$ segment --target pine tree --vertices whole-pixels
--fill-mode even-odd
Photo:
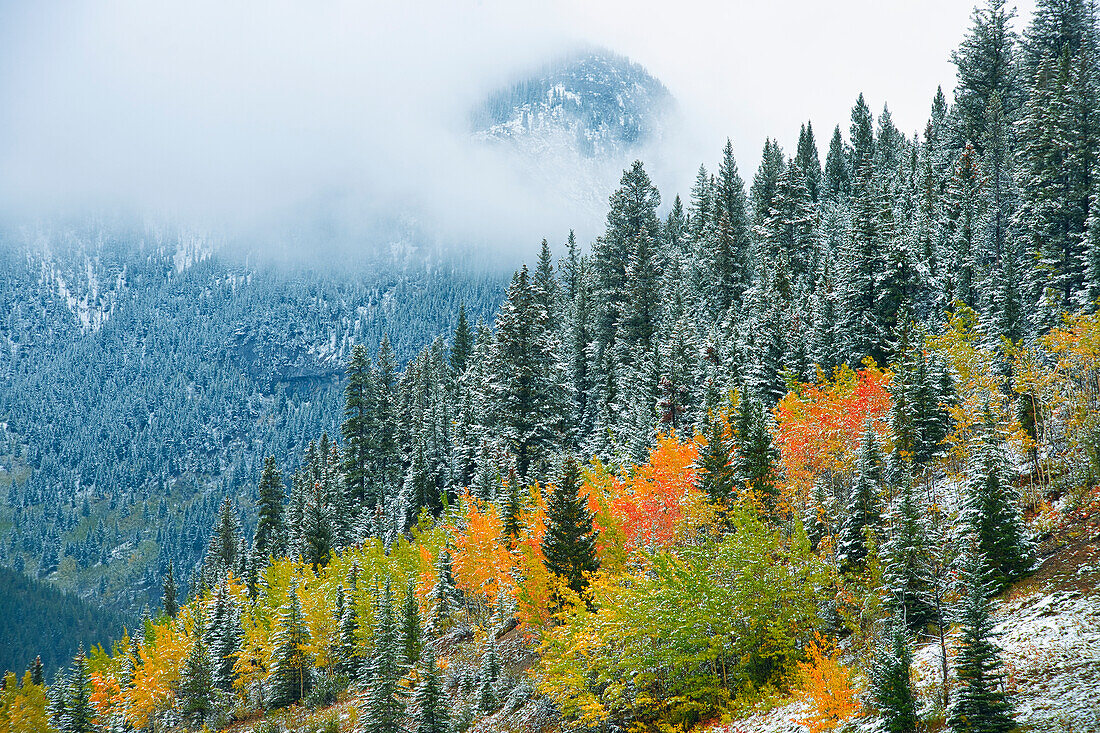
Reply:
[[[177,593],[177,588],[174,576],[173,561],[170,558],[163,584],[162,607],[165,614],[170,617],[174,618],[178,612]]]
[[[196,627],[190,650],[180,674],[180,710],[186,724],[192,729],[202,727],[215,710],[214,689],[214,671],[208,648],[203,638],[202,620],[201,615],[196,622]]]
[[[563,462],[559,483],[551,491],[546,510],[546,533],[541,544],[547,569],[562,578],[571,589],[578,594],[582,593],[589,583],[586,576],[599,570],[599,560],[596,553],[596,534],[592,525],[592,516],[587,503],[587,496],[580,495],[582,480],[580,467],[574,458],[566,458]]]
[[[425,646],[421,659],[420,681],[415,691],[414,700],[416,712],[414,733],[450,733],[450,717],[441,676],[431,644]]]
[[[401,733],[404,708],[401,689],[398,684],[401,677],[398,655],[398,633],[393,614],[393,599],[389,579],[377,600],[375,625],[372,636],[373,653],[370,664],[367,694],[364,709],[360,715],[359,733]]]
[[[473,350],[474,336],[468,321],[464,303],[460,303],[457,323],[454,333],[450,356],[450,362],[453,373],[456,377],[464,372]]]
[[[874,431],[868,426],[864,433],[857,465],[855,481],[850,495],[848,511],[838,539],[837,558],[842,568],[847,571],[863,569],[868,556],[867,534],[876,531],[879,519],[878,496],[882,486],[882,461]]]
[[[273,708],[285,707],[298,701],[309,691],[312,681],[312,666],[306,650],[309,639],[309,633],[305,623],[296,585],[291,588],[287,603],[278,611],[273,642],[272,665],[269,684],[269,706]]]
[[[346,370],[347,382],[344,392],[345,401],[344,420],[341,431],[344,440],[345,474],[351,498],[356,505],[376,506],[379,500],[376,493],[371,492],[370,479],[370,458],[374,445],[374,427],[376,387],[366,349],[357,343],[353,348]]]
[[[770,514],[775,510],[778,497],[778,492],[775,481],[775,466],[778,459],[778,451],[773,447],[763,408],[760,403],[746,396],[739,402],[735,430],[735,438],[737,447],[734,476],[736,484],[752,491],[754,496],[762,505],[766,513]]]
[[[870,676],[872,697],[879,712],[884,733],[912,733],[918,729],[919,721],[916,710],[916,702],[911,680],[912,652],[906,624],[896,616],[889,619],[877,642]]]
[[[1032,568],[1030,543],[1009,481],[1002,445],[991,418],[987,413],[987,435],[985,444],[978,450],[972,462],[964,507],[964,519],[990,572],[990,580],[998,590],[1027,572]]]
[[[416,595],[416,586],[415,581],[410,581],[406,590],[401,609],[401,626],[400,630],[401,660],[404,665],[409,668],[415,667],[420,659],[422,644],[422,638],[421,619],[418,601]]]
[[[481,713],[488,714],[495,712],[499,704],[496,687],[500,674],[500,665],[495,644],[490,637],[482,659],[482,667],[480,673],[480,684],[478,692],[478,708]]]
[[[258,518],[253,541],[253,564],[259,563],[261,570],[266,564],[267,558],[280,555],[286,550],[286,530],[283,505],[284,497],[282,476],[273,456],[268,456],[265,460],[259,486],[259,495]]]
[[[1005,691],[1005,677],[994,633],[989,599],[993,587],[984,558],[979,552],[971,552],[964,562],[962,580],[964,596],[958,615],[961,630],[956,653],[954,669],[957,686],[947,717],[948,728],[954,732],[1005,733],[1016,730],[1011,701]]]
[[[60,733],[93,733],[99,729],[95,724],[96,711],[91,701],[92,685],[89,671],[82,644],[73,662],[71,671],[60,687],[59,703],[55,708],[55,725]]]

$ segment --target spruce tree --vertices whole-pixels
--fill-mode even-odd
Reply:
[[[358,614],[355,609],[353,593],[346,591],[342,585],[338,588],[336,609],[338,614],[337,641],[337,672],[352,678],[357,677],[361,670],[362,656],[358,638],[359,632]]]
[[[992,420],[987,414],[987,438],[972,460],[964,507],[964,519],[990,572],[990,580],[998,590],[1028,572],[1032,566],[1030,545],[1008,474],[1002,445],[992,425]]]
[[[95,724],[96,711],[91,701],[92,685],[89,671],[82,644],[75,658],[70,672],[61,687],[59,709],[55,710],[57,727],[60,733],[94,733],[98,728]]]
[[[955,90],[956,110],[959,121],[960,142],[974,144],[982,153],[986,132],[986,111],[990,101],[995,95],[1009,119],[1014,119],[1022,102],[1023,88],[1019,78],[1019,65],[1016,56],[1017,37],[1012,27],[1015,10],[1005,8],[1004,0],[987,0],[983,7],[976,7],[972,13],[970,30],[956,51],[952,53],[952,60],[956,65],[958,82]]]
[[[474,336],[468,321],[464,303],[460,303],[457,324],[454,332],[450,355],[450,362],[451,368],[456,378],[464,372],[473,350]]]
[[[823,172],[811,121],[801,125],[794,163],[800,168],[812,201],[816,203],[820,200],[823,183]]]
[[[437,639],[446,629],[452,613],[458,609],[459,598],[453,575],[450,554],[449,550],[445,547],[440,550],[436,565],[437,580],[429,595],[430,613],[427,629],[428,635]]]
[[[775,510],[778,497],[778,491],[775,480],[775,468],[778,458],[778,452],[773,446],[762,404],[745,395],[740,402],[736,419],[735,436],[737,447],[734,476],[736,484],[750,490],[768,514]]]
[[[213,666],[212,679],[216,688],[225,692],[231,691],[235,675],[234,669],[240,646],[242,632],[237,608],[228,586],[224,580],[214,590],[213,608],[208,629],[208,644]]]
[[[278,612],[273,640],[272,666],[269,683],[269,706],[273,708],[285,707],[298,701],[309,691],[312,681],[312,665],[305,650],[309,640],[309,633],[305,623],[296,585],[291,588],[287,602]]]
[[[170,617],[174,618],[178,612],[177,592],[177,588],[174,576],[174,569],[172,560],[170,558],[163,584],[162,607],[165,614]]]
[[[203,638],[202,620],[201,615],[196,624],[195,632],[190,650],[180,674],[180,711],[187,726],[193,729],[202,727],[215,710],[214,687],[214,671],[208,648]]]
[[[546,510],[546,532],[542,544],[547,570],[562,578],[573,591],[580,595],[588,585],[587,575],[599,570],[599,560],[596,553],[596,533],[592,525],[592,515],[588,507],[587,496],[581,495],[582,481],[580,466],[571,456],[563,461],[560,479],[551,491]]]
[[[870,677],[872,697],[880,716],[883,730],[887,733],[912,733],[918,729],[919,721],[911,678],[912,656],[911,645],[906,625],[900,618],[894,616],[889,618],[876,644]]]
[[[377,505],[379,497],[371,492],[370,461],[374,438],[374,419],[376,415],[375,396],[376,389],[366,349],[358,343],[353,348],[346,370],[347,382],[344,392],[345,401],[344,420],[341,430],[344,441],[344,470],[351,499],[358,505],[365,504],[371,508]]]
[[[415,733],[450,733],[450,717],[440,671],[431,644],[425,646],[421,659],[420,681],[414,694],[415,714]]]
[[[887,605],[896,617],[903,620],[910,628],[919,629],[936,617],[935,609],[928,602],[929,590],[926,577],[921,569],[926,566],[929,547],[921,516],[921,511],[913,491],[912,479],[904,474],[901,478],[901,486],[889,509],[890,535],[883,547],[884,565],[884,582],[887,592]]]
[[[281,555],[286,550],[286,528],[284,518],[284,494],[282,476],[273,456],[268,456],[265,460],[259,486],[258,517],[253,543],[253,564],[259,563],[261,570],[266,564],[267,558]]]
[[[416,595],[416,585],[414,580],[409,582],[402,602],[400,635],[401,657],[403,663],[408,669],[416,666],[420,659],[422,644],[422,632],[419,605]]]
[[[719,512],[725,512],[738,497],[735,464],[734,439],[729,433],[724,416],[713,408],[706,421],[704,437],[706,444],[700,449],[695,477],[698,487],[714,505],[718,507]]]
[[[1006,733],[1016,730],[1011,700],[1005,691],[1005,676],[999,650],[996,643],[989,599],[993,588],[987,565],[980,552],[971,551],[965,559],[961,578],[964,596],[957,617],[962,630],[958,639],[954,666],[956,688],[947,717],[948,728],[953,732]]]
[[[866,537],[870,533],[876,533],[879,521],[878,496],[883,484],[881,456],[874,431],[868,426],[865,430],[858,459],[854,484],[850,493],[848,510],[838,538],[837,558],[842,568],[847,571],[860,570],[865,566],[869,551]]]
[[[393,597],[389,579],[377,599],[375,625],[372,635],[373,651],[369,668],[368,686],[364,709],[360,715],[359,733],[401,733],[404,711],[404,703],[398,682],[402,676],[398,656],[398,633],[393,613]]]
[[[478,708],[481,713],[486,714],[494,713],[499,705],[496,689],[500,674],[500,664],[495,644],[490,637],[482,658],[482,666],[480,672],[480,683],[478,693]]]

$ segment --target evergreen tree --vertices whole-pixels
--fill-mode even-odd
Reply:
[[[208,646],[212,660],[212,679],[215,687],[225,692],[231,691],[235,675],[234,669],[240,647],[241,631],[238,610],[224,578],[214,590],[213,609],[208,630]]]
[[[372,636],[373,655],[370,663],[368,685],[365,707],[360,716],[359,733],[401,733],[404,712],[404,704],[399,683],[401,672],[398,659],[398,633],[393,614],[393,599],[389,579],[377,599],[375,627]]]
[[[582,481],[580,466],[574,458],[566,458],[563,462],[559,483],[551,491],[546,510],[546,533],[541,544],[547,569],[562,578],[573,591],[580,595],[588,585],[587,575],[599,569],[599,560],[596,553],[596,534],[592,525],[592,516],[587,503],[587,496],[581,495]]]
[[[697,466],[696,479],[700,490],[721,510],[728,509],[738,496],[734,464],[735,460],[734,442],[729,432],[724,416],[716,409],[709,412],[704,435],[705,445],[700,449]]]
[[[1012,26],[1015,10],[1005,8],[1003,0],[988,0],[983,7],[976,7],[972,13],[970,30],[956,51],[952,53],[952,60],[956,66],[958,83],[955,91],[956,111],[958,118],[960,142],[973,144],[979,152],[984,152],[984,144],[987,137],[987,110],[994,97],[1001,106],[1001,111],[1011,120],[1015,118],[1023,97],[1023,88],[1018,75],[1019,71],[1016,55],[1017,38]]]
[[[60,704],[55,707],[55,726],[60,733],[94,733],[98,728],[95,724],[96,711],[91,701],[92,685],[89,671],[82,644],[74,660],[71,671],[60,687]]]
[[[495,373],[491,384],[495,423],[516,457],[516,468],[520,477],[526,477],[530,469],[546,459],[549,453],[561,444],[565,430],[562,418],[567,413],[564,372],[555,352],[556,342],[548,331],[547,316],[535,296],[525,265],[513,278],[507,297],[497,316]]]
[[[812,201],[815,203],[819,201],[823,184],[823,173],[818,150],[811,121],[801,126],[794,164],[800,168]]]
[[[880,715],[883,729],[886,733],[912,733],[918,729],[919,721],[916,709],[916,702],[911,680],[912,652],[906,624],[895,616],[889,619],[877,643],[870,676],[871,694]]]
[[[202,619],[201,615],[197,621],[191,647],[180,676],[180,711],[189,728],[200,728],[215,710],[213,666],[207,646],[203,639]]]
[[[414,700],[416,712],[414,733],[450,733],[450,718],[440,673],[431,644],[425,646],[421,659],[420,681],[415,691]]]
[[[964,518],[989,569],[990,580],[998,590],[1029,571],[1032,567],[1030,543],[1008,477],[1003,447],[990,418],[987,414],[987,436],[985,444],[977,451],[971,466],[964,509]]]
[[[495,712],[499,704],[496,687],[500,674],[500,665],[495,644],[490,637],[482,659],[482,667],[480,673],[480,684],[478,692],[478,708],[481,713],[488,714]]]
[[[400,641],[401,647],[401,658],[404,665],[409,668],[415,667],[420,660],[422,644],[421,623],[419,605],[416,595],[416,586],[415,581],[410,581],[403,600],[401,611]]]
[[[282,477],[273,456],[268,456],[265,460],[259,486],[258,519],[254,536],[252,553],[254,566],[258,561],[261,570],[269,557],[282,555],[286,548],[286,530],[283,504],[284,498]]]
[[[848,162],[849,158],[839,125],[837,125],[834,130],[827,153],[824,174],[824,194],[835,201],[844,201],[851,192],[851,174]]]
[[[464,372],[473,350],[474,336],[468,321],[464,303],[460,303],[457,323],[454,333],[450,356],[450,362],[453,373],[456,377]]]
[[[359,629],[358,615],[355,610],[354,595],[340,586],[337,595],[338,628],[337,633],[337,671],[351,678],[357,677],[361,671],[362,655],[358,639]]]
[[[704,301],[710,305],[709,312],[712,317],[720,319],[733,304],[740,302],[742,294],[751,281],[751,269],[749,261],[751,242],[748,208],[744,187],[734,156],[731,142],[727,140],[717,178],[713,185],[713,220],[710,227],[704,229],[703,235],[696,238],[696,257],[698,286]]]
[[[875,532],[879,522],[878,496],[882,486],[882,461],[874,431],[868,426],[864,433],[857,465],[855,481],[850,494],[848,511],[838,539],[837,558],[842,568],[849,571],[864,568],[869,552],[866,535]]]
[[[751,490],[757,501],[761,502],[764,509],[769,514],[775,510],[778,497],[778,492],[775,481],[775,465],[778,459],[778,451],[773,447],[763,408],[760,403],[746,396],[742,398],[738,406],[735,435],[737,447],[734,476],[736,484]]]
[[[361,344],[353,347],[346,371],[347,381],[344,391],[345,403],[343,424],[341,430],[344,441],[345,475],[352,501],[359,505],[376,506],[379,500],[377,493],[371,491],[370,480],[370,459],[373,449],[376,408],[375,404],[376,390],[367,351]]]
[[[312,666],[306,649],[309,641],[309,633],[305,623],[296,585],[291,588],[287,602],[278,612],[273,640],[272,666],[269,683],[269,706],[273,708],[285,707],[298,701],[309,691],[312,683]]]
[[[962,581],[964,596],[958,615],[961,630],[955,660],[956,691],[948,712],[947,721],[949,729],[956,732],[1007,733],[1017,729],[1013,719],[1012,703],[1005,691],[1005,676],[995,639],[989,599],[993,586],[983,557],[977,552],[971,552],[964,562]]]
[[[919,629],[936,618],[935,609],[928,603],[929,591],[926,577],[922,571],[930,549],[920,514],[920,508],[914,495],[911,477],[904,475],[901,480],[901,486],[889,509],[890,535],[883,547],[884,565],[884,582],[887,592],[887,603],[895,617],[902,620],[910,628]]]
[[[453,575],[450,554],[449,550],[445,547],[440,550],[436,565],[437,575],[437,580],[429,595],[429,602],[431,606],[430,616],[427,631],[430,637],[438,637],[445,629],[452,612],[456,610],[459,602],[459,598]]]
[[[173,561],[170,558],[163,584],[162,607],[165,614],[170,617],[174,618],[178,612],[177,593],[177,588],[174,576]]]

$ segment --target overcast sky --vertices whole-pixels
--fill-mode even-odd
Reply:
[[[642,63],[672,91],[688,124],[675,142],[678,168],[660,183],[683,192],[700,161],[713,164],[727,136],[732,138],[743,176],[750,181],[765,135],[775,136],[792,153],[800,121],[812,119],[823,156],[833,126],[839,122],[846,133],[850,105],[862,90],[876,116],[887,101],[897,124],[906,133],[922,128],[937,84],[949,91],[955,80],[949,55],[967,29],[972,5],[966,0],[798,0],[742,1],[560,0],[553,2],[422,0],[400,2],[192,0],[178,3],[106,0],[49,3],[0,1],[0,201],[10,210],[91,203],[194,215],[261,218],[337,192],[354,192],[339,205],[358,209],[363,201],[410,197],[434,208],[445,199],[448,215],[484,228],[488,216],[555,227],[568,212],[540,213],[538,199],[509,200],[508,213],[479,208],[481,199],[507,197],[516,189],[506,166],[468,148],[464,128],[466,112],[482,95],[580,42],[604,46]],[[1029,2],[1017,4],[1026,21]]]

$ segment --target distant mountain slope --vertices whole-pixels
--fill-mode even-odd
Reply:
[[[559,139],[569,142],[575,152],[586,158],[608,157],[632,150],[659,137],[662,131],[662,116],[673,100],[667,89],[641,66],[622,57],[603,50],[570,57],[548,65],[539,73],[492,94],[474,111],[472,124],[476,135],[483,139],[534,147]]]
[[[0,567],[0,671],[14,671],[19,675],[30,666],[36,656],[41,656],[45,673],[52,676],[55,671],[71,662],[76,650],[81,643],[87,649],[96,644],[107,645],[120,634],[124,618],[115,613],[62,592],[49,584],[31,579],[12,569]]]
[[[607,192],[614,189],[623,171],[635,159],[660,160],[660,146],[667,133],[675,100],[663,84],[639,65],[624,57],[600,49],[571,55],[546,65],[539,71],[489,95],[471,112],[471,128],[474,138],[502,154],[530,185],[539,186],[563,199],[580,222],[594,215],[601,221],[607,202]]]
[[[234,497],[248,517],[262,456],[271,454],[290,462],[323,430],[335,435],[341,419],[343,371],[352,345],[362,342],[373,354],[387,333],[400,365],[452,327],[459,303],[464,303],[472,319],[491,318],[503,293],[504,274],[457,264],[415,268],[383,267],[332,272],[248,265],[189,233],[90,227],[0,241],[0,416],[0,552],[0,565],[25,567],[26,572],[134,614],[159,604],[160,580],[169,560],[176,564],[182,581],[202,555],[217,506],[225,496]]]

